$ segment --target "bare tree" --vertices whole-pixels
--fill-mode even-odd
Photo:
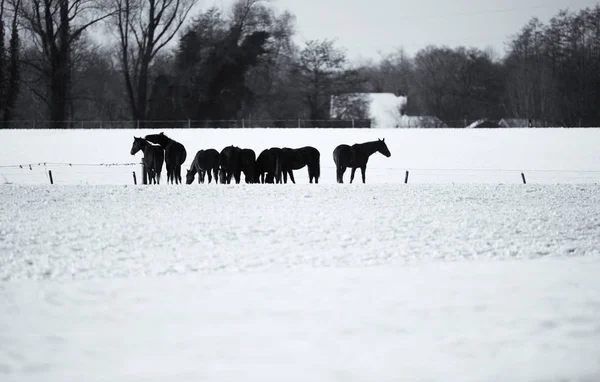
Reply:
[[[112,0],[115,14],[114,23],[116,25],[119,43],[119,56],[124,78],[127,95],[133,119],[142,120],[146,118],[149,90],[148,92],[151,63],[156,56],[174,37],[183,24],[197,0]]]
[[[47,84],[47,92],[43,94],[38,94],[48,106],[52,127],[57,128],[62,126],[62,121],[68,120],[69,95],[71,84],[71,51],[73,45],[89,27],[110,16],[110,13],[106,12],[101,0],[23,0],[20,15],[24,26],[33,38],[34,44],[43,56],[43,63],[25,62],[30,66],[34,67],[45,79]]]
[[[5,0],[0,0],[0,113],[1,113],[6,101],[6,69],[6,51],[4,42],[5,38],[4,15],[4,10]]]
[[[20,39],[18,31],[17,16],[20,8],[21,0],[12,0],[13,14],[11,24],[11,30],[8,53],[8,65],[1,69],[0,70],[7,70],[8,77],[5,80],[6,88],[2,102],[3,106],[0,111],[4,113],[4,122],[8,122],[13,119],[17,97],[19,92],[20,86]]]
[[[333,41],[329,40],[320,41],[310,40],[301,52],[297,69],[298,85],[301,89],[310,114],[310,119],[314,120],[327,119],[329,115],[330,96],[346,92],[357,92],[363,81],[356,70],[350,68],[344,52],[334,46]]]

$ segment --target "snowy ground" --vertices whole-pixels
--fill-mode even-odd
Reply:
[[[140,160],[129,155],[132,137],[147,131],[0,131],[4,147],[0,153],[0,381],[367,381],[476,381],[597,382],[600,378],[600,199],[599,129],[465,131],[265,130],[167,131],[188,147],[188,157],[198,149],[236,144],[257,149],[273,146],[314,144],[322,151],[323,183],[309,186],[305,171],[298,171],[296,185],[253,185],[131,186],[131,167],[52,167],[57,185],[48,185],[43,166],[21,169],[1,166],[34,163],[114,163]],[[335,185],[330,153],[338,143],[376,139],[385,135],[393,157],[373,157],[365,184]],[[528,185],[521,185],[519,170],[528,171]],[[412,170],[409,185],[402,184],[405,169]]]
[[[600,253],[597,245],[600,234],[600,187],[596,185],[339,185],[237,185],[204,187],[56,186],[1,185],[0,290],[0,381],[185,381],[189,380],[388,381],[597,381],[600,376]]]

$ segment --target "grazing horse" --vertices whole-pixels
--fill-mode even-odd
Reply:
[[[230,145],[226,147],[221,151],[219,155],[220,175],[220,183],[225,184],[230,184],[232,176],[234,177],[236,183],[239,184],[240,182],[241,173],[240,158],[241,150],[239,147]]]
[[[204,150],[199,150],[196,154],[194,159],[190,167],[186,174],[186,184],[191,184],[194,180],[196,173],[198,173],[198,183],[204,183],[205,176],[206,172],[208,176],[208,183],[210,183],[214,175],[215,183],[218,183],[219,161],[219,152],[216,150],[211,148]]]
[[[256,183],[256,179],[255,175],[256,169],[256,156],[255,152],[251,149],[243,148],[245,149],[241,149],[239,157],[240,163],[240,170],[244,173],[245,177],[245,183]]]
[[[165,160],[167,171],[167,182],[171,181],[171,185],[174,180],[176,184],[182,183],[181,170],[181,165],[185,162],[187,155],[185,147],[180,143],[168,137],[162,132],[159,134],[146,135],[145,139],[149,141],[160,145],[165,151]]]
[[[135,155],[140,149],[143,153],[144,172],[145,170],[149,184],[160,184],[160,179],[164,158],[164,152],[161,146],[155,145],[140,137],[140,138],[134,136],[134,141],[130,151],[131,155]]]
[[[336,167],[337,183],[343,183],[343,176],[347,167],[351,168],[350,184],[352,182],[357,168],[361,168],[362,182],[365,183],[365,176],[367,163],[370,156],[376,152],[379,152],[386,157],[390,157],[391,154],[383,138],[376,141],[372,141],[356,144],[350,146],[346,144],[342,144],[336,147],[333,152],[333,157]]]
[[[309,179],[309,183],[317,183],[320,175],[320,152],[315,148],[311,146],[306,146],[296,149],[286,148],[282,148],[277,164],[276,177],[279,178],[282,174],[284,183],[287,183],[287,175],[289,174],[291,182],[295,183],[293,174],[293,170],[298,170],[307,165]]]
[[[274,183],[277,179],[277,183],[281,183],[281,177],[276,179],[277,167],[279,156],[281,152],[281,148],[273,147],[272,148],[263,150],[258,157],[256,161],[256,172],[255,170],[256,183]]]

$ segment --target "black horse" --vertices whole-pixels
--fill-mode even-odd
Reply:
[[[317,183],[320,175],[320,152],[315,148],[311,146],[307,146],[296,149],[288,148],[282,148],[277,162],[276,177],[279,178],[282,174],[284,183],[287,183],[287,175],[289,174],[291,182],[295,183],[293,174],[293,170],[298,170],[306,166],[308,169],[309,183]]]
[[[251,149],[244,148],[240,150],[239,160],[240,162],[240,170],[244,173],[245,177],[245,183],[256,183],[256,178],[255,174],[256,170],[256,156],[255,152]]]
[[[186,184],[191,184],[194,180],[196,173],[198,173],[198,183],[204,183],[205,175],[207,172],[208,176],[208,183],[210,183],[214,175],[215,183],[218,183],[219,161],[219,152],[216,150],[211,148],[204,150],[199,150],[196,154],[194,159],[190,167],[186,174]]]
[[[160,184],[160,179],[164,158],[164,152],[161,146],[155,145],[140,137],[140,138],[134,136],[133,144],[130,153],[134,156],[140,149],[143,153],[144,170],[146,171],[147,177],[149,184]]]
[[[221,151],[219,155],[220,174],[220,183],[225,184],[230,184],[233,176],[236,183],[239,184],[241,176],[241,166],[240,155],[242,150],[239,147],[230,145],[226,147]]]
[[[346,168],[351,167],[351,172],[350,183],[352,183],[357,168],[361,168],[362,182],[365,183],[365,176],[367,163],[370,156],[376,152],[379,152],[386,157],[390,157],[391,154],[383,138],[376,141],[366,142],[350,146],[346,144],[342,144],[336,147],[333,152],[333,157],[336,167],[337,183],[343,183],[343,176]]]
[[[263,150],[259,155],[256,161],[256,168],[255,175],[256,183],[274,183],[277,179],[277,183],[281,183],[281,177],[276,178],[277,168],[279,157],[281,152],[281,148],[275,147],[271,147],[273,148]]]
[[[171,181],[171,185],[174,180],[176,184],[182,183],[181,170],[181,165],[185,162],[187,155],[185,147],[180,143],[168,137],[162,132],[159,134],[146,135],[145,139],[151,142],[159,144],[165,151],[165,160],[167,172],[167,182]]]

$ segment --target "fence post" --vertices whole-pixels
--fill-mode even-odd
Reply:
[[[521,179],[522,177],[523,184],[526,184],[526,181],[524,173],[522,171],[521,175]]]
[[[245,128],[245,120],[246,119],[242,118],[242,128]]]
[[[133,173],[133,179],[134,185],[138,185],[137,184],[136,174],[134,170]]]
[[[48,170],[49,180],[50,178],[50,184],[53,184],[53,180],[52,171],[50,170]]]
[[[352,128],[355,128],[355,122],[353,117],[352,120]]]
[[[141,164],[142,178],[142,184],[146,185],[147,184],[148,184],[147,174],[144,162],[142,160]]]
[[[138,130],[139,128],[139,120],[136,120],[136,124]]]
[[[301,122],[299,117],[298,120],[298,128],[301,128]]]
[[[188,129],[191,129],[191,120],[192,119],[188,118]]]
[[[407,184],[408,182],[409,172],[407,169],[405,173],[405,178],[404,183]]]

